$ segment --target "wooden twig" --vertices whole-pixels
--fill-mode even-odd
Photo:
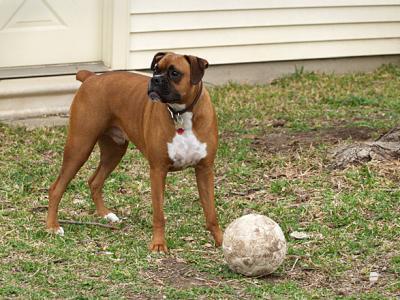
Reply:
[[[59,223],[66,224],[84,225],[89,225],[102,227],[111,229],[115,230],[119,228],[111,225],[94,222],[83,222],[79,221],[63,220],[59,220]]]
[[[39,205],[41,206],[37,206],[32,208],[31,209],[32,212],[39,211],[45,211],[49,208],[48,207],[47,205]]]
[[[299,257],[297,257],[289,272],[292,272],[294,269],[296,265],[299,260]]]

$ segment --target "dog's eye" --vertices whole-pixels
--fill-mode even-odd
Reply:
[[[170,77],[174,79],[175,79],[179,78],[181,74],[179,72],[175,70],[171,70],[170,73]]]

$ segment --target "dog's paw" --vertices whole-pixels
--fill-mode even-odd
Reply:
[[[213,235],[215,241],[215,245],[216,247],[220,247],[222,246],[223,238],[223,234],[222,232],[219,228],[211,234]]]
[[[153,242],[149,245],[149,250],[152,252],[156,252],[167,253],[168,251],[168,249],[165,242],[161,243],[157,243]]]
[[[64,229],[61,227],[59,227],[55,232],[55,234],[62,236],[64,236]]]
[[[109,221],[113,223],[120,222],[120,219],[113,213],[111,212],[104,216],[104,217],[107,221]]]
[[[64,230],[60,225],[59,227],[53,228],[49,228],[48,231],[49,232],[53,234],[59,235],[60,236],[64,236]]]

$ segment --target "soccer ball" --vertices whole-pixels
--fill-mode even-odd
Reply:
[[[263,276],[272,273],[280,266],[284,259],[287,251],[287,246],[285,237],[279,225],[271,219],[265,216],[257,214],[248,214],[235,220],[226,228],[223,238],[223,253],[226,261],[230,269],[235,272],[248,276]]]

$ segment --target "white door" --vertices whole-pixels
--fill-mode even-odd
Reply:
[[[0,0],[0,67],[26,66],[30,65],[53,64],[97,61],[101,60],[102,14],[103,1],[99,0]]]

